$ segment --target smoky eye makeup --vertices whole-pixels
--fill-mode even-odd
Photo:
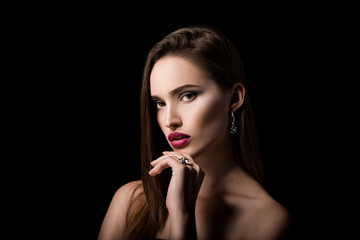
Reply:
[[[164,107],[165,105],[166,104],[162,101],[157,100],[157,101],[154,102],[154,104],[157,109],[160,108]]]
[[[181,102],[182,101],[185,102],[189,102],[193,100],[198,96],[200,92],[198,91],[185,91],[185,92],[181,94],[179,98]]]
[[[157,109],[164,107],[166,105],[165,102],[157,98],[153,98],[151,101],[153,106]]]
[[[173,98],[178,100],[178,101],[186,103],[190,102],[194,100],[201,94],[203,90],[198,86],[188,84],[180,87],[173,90],[169,93]],[[152,96],[151,97],[151,103],[152,101],[154,107],[158,109],[163,107],[166,106],[166,102],[160,97],[156,95]]]

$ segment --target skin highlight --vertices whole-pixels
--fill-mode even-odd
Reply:
[[[178,30],[168,35],[151,49],[145,64],[141,97],[142,129],[142,180],[131,182],[122,186],[115,194],[102,224],[98,240],[119,239],[196,239],[239,239],[280,240],[289,223],[289,215],[286,209],[269,195],[264,187],[261,161],[250,100],[246,91],[246,84],[240,59],[234,47],[225,36],[211,28],[195,26]],[[231,117],[233,111],[239,131],[235,136],[230,135]],[[184,144],[174,144],[170,141],[183,141],[180,139],[169,139],[169,135],[173,134],[187,138]],[[181,162],[182,158],[188,158],[188,165]]]
[[[206,149],[210,148],[219,141],[223,141],[227,137],[228,117],[228,110],[230,101],[229,92],[225,93],[218,87],[216,83],[212,80],[200,69],[190,62],[180,57],[168,56],[159,60],[155,65],[151,74],[150,80],[151,86],[151,95],[157,99],[161,96],[161,105],[157,110],[157,121],[166,138],[169,134],[175,130],[190,135],[191,138],[189,146],[181,150],[183,153],[187,153],[196,158],[202,154]],[[188,85],[179,92],[173,93],[171,90]],[[173,147],[174,151],[180,150]],[[183,95],[187,93],[192,95]]]

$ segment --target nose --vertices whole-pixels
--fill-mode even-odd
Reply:
[[[165,125],[166,127],[171,129],[174,130],[181,126],[182,125],[182,121],[178,113],[177,108],[176,110],[174,106],[167,106],[166,114],[165,119]]]

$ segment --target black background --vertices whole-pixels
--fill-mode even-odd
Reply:
[[[25,45],[17,45],[24,56],[21,60],[29,64],[23,71],[32,78],[20,86],[25,93],[31,89],[31,100],[22,102],[27,123],[24,129],[28,131],[23,141],[30,141],[29,153],[37,158],[28,166],[43,169],[37,176],[35,185],[44,186],[35,192],[36,199],[31,217],[38,215],[41,208],[45,210],[39,225],[46,225],[54,235],[78,239],[96,239],[102,221],[114,193],[123,184],[140,178],[140,130],[139,101],[140,85],[146,54],[154,44],[167,34],[181,27],[199,24],[206,24],[220,29],[234,42],[242,58],[257,125],[269,193],[289,210],[293,217],[292,239],[310,236],[322,236],[332,222],[331,215],[339,211],[333,209],[329,200],[334,195],[328,190],[338,183],[328,177],[328,169],[336,152],[332,147],[333,122],[328,118],[336,107],[336,103],[328,104],[334,75],[332,59],[339,46],[333,37],[344,33],[337,27],[339,15],[329,14],[324,6],[233,6],[214,6],[210,9],[185,6],[174,9],[151,10],[144,6],[134,9],[122,6],[87,5],[81,6],[52,7],[41,13],[31,15],[31,21],[20,21],[20,38],[26,38]],[[321,222],[330,223],[323,228]]]

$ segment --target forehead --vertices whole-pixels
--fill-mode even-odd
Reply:
[[[158,95],[163,94],[183,85],[189,84],[203,86],[210,84],[214,82],[207,73],[195,64],[188,60],[184,58],[176,56],[165,56],[157,61],[154,66],[151,73],[150,78],[150,83],[151,95]]]

